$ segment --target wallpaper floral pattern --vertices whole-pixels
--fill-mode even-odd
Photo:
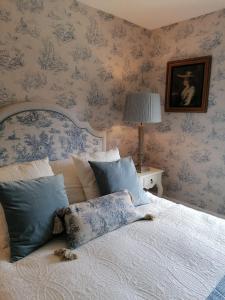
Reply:
[[[122,155],[136,154],[137,140],[137,131],[135,126],[127,127],[122,121],[122,111],[127,91],[149,90],[160,93],[162,100],[162,111],[164,103],[166,68],[166,61],[212,54],[213,58],[208,112],[205,114],[163,113],[163,122],[157,125],[146,125],[146,162],[165,169],[165,175],[163,180],[165,195],[173,198],[182,200],[219,213],[225,213],[225,189],[223,188],[225,176],[225,155],[223,150],[225,145],[225,106],[224,102],[225,84],[225,41],[224,37],[225,19],[225,10],[220,11],[194,19],[151,31],[144,29],[108,14],[86,6],[74,0],[52,0],[48,1],[38,0],[1,0],[0,8],[0,106],[22,101],[37,102],[41,100],[59,105],[75,113],[81,121],[88,121],[95,129],[108,129],[108,146],[119,145]],[[0,155],[6,155],[1,148]]]
[[[225,27],[225,9],[214,13],[152,31],[151,40],[149,44],[149,49],[151,53],[153,67],[151,71],[149,88],[160,93],[164,105],[165,89],[166,67],[167,61],[207,55],[212,55],[212,68],[210,86],[209,103],[208,112],[199,114],[195,113],[163,113],[163,122],[154,126],[149,126],[146,133],[147,141],[146,151],[147,153],[147,161],[154,165],[165,169],[164,183],[165,193],[168,197],[190,203],[205,209],[213,211],[218,213],[225,214],[225,190],[224,186],[225,178],[225,158],[224,154],[225,140],[225,37],[224,29]]]

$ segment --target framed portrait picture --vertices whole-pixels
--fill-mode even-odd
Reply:
[[[205,56],[203,57],[194,58],[175,61],[171,61],[167,63],[167,69],[166,92],[165,111],[170,112],[207,112],[208,101],[209,87],[210,78],[211,64],[212,56]]]

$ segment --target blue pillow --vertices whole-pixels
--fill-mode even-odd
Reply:
[[[14,262],[26,256],[52,238],[52,231],[55,212],[58,209],[68,206],[68,201],[66,193],[64,189],[64,180],[62,175],[58,175],[56,176],[42,177],[42,178],[24,181],[19,181],[0,183],[0,200],[3,206],[9,231],[11,254],[11,261]]]
[[[144,216],[137,212],[137,211],[132,203],[130,195],[127,191],[120,192],[108,195],[94,199],[79,203],[73,204],[66,208],[58,211],[58,216],[64,220],[65,228],[68,235],[68,239],[70,248],[74,249],[79,246],[104,234],[114,230],[122,226],[133,222],[142,219]],[[58,218],[55,216],[55,223],[58,223]],[[56,232],[54,233],[62,233],[60,231]]]
[[[140,206],[138,205],[146,204],[150,202],[144,191],[141,187],[137,174],[135,166],[133,161],[131,157],[126,157],[128,158],[123,158],[117,161],[111,162],[98,162],[88,161],[95,175],[96,179],[101,195],[105,195],[120,191],[126,189],[130,192],[133,198],[133,202],[135,206]]]

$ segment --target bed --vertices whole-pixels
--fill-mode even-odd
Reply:
[[[211,294],[210,299],[224,299],[216,287],[223,278],[225,273],[225,220],[218,218],[149,194],[151,198],[151,203],[137,208],[139,211],[153,214],[155,218],[154,222],[138,221],[106,234],[76,249],[78,260],[61,262],[53,253],[55,249],[66,246],[65,240],[61,238],[56,238],[25,258],[15,263],[9,263],[9,254],[8,250],[0,252],[0,300],[29,299],[119,299],[170,299],[174,300],[179,299],[205,299]],[[47,154],[52,160],[66,158],[71,152],[98,150],[105,149],[105,134],[92,130],[88,124],[82,123],[61,108],[39,104],[35,106],[28,104],[15,105],[0,111],[0,136],[1,141],[0,160],[2,166],[17,161],[23,161],[41,158]]]

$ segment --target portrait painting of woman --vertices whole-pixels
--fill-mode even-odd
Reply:
[[[211,57],[204,57],[178,61],[168,62],[167,67],[167,77],[166,94],[165,111],[184,112],[206,112],[207,110],[208,97],[209,87],[210,71],[211,61]]]
[[[180,74],[177,75],[178,77],[183,79],[183,86],[184,86],[180,94],[181,100],[180,105],[186,106],[191,105],[193,104],[193,100],[195,96],[196,92],[196,90],[193,79],[193,76],[191,71],[187,71],[184,75]]]

